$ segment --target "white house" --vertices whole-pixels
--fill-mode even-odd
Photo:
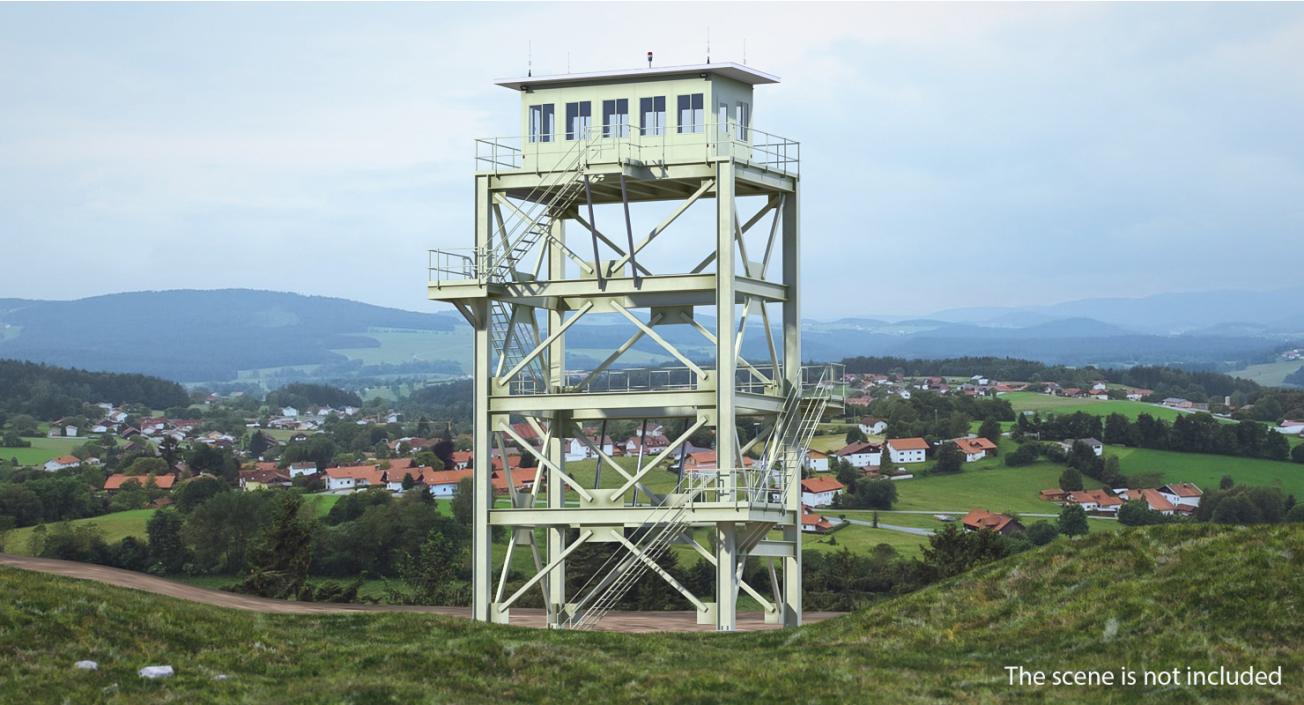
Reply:
[[[928,445],[926,440],[918,437],[888,440],[886,444],[891,462],[897,464],[904,464],[925,462]]]
[[[1157,489],[1158,493],[1170,503],[1178,507],[1187,507],[1194,508],[1199,507],[1203,491],[1193,483],[1169,483]]]
[[[599,447],[604,454],[610,455],[615,451],[610,437],[603,437],[600,447],[597,440],[593,438],[588,438],[588,445],[578,437],[567,439],[565,455],[566,461],[575,461],[589,459],[597,457],[588,446]]]
[[[835,497],[845,491],[845,486],[836,480],[828,476],[808,478],[801,480],[801,501],[803,505],[811,507],[830,506],[833,502]]]
[[[1296,420],[1286,419],[1280,425],[1272,428],[1277,432],[1286,435],[1304,435],[1304,420]]]
[[[881,465],[882,446],[867,442],[855,442],[835,451],[834,455],[840,459],[845,460],[854,467],[859,468]]]
[[[79,467],[82,461],[77,457],[70,455],[64,455],[47,461],[44,465],[44,469],[48,472],[54,472],[65,469]]]
[[[288,470],[291,478],[315,475],[319,472],[315,462],[297,462],[289,465]]]
[[[829,457],[827,453],[812,449],[808,449],[803,459],[803,467],[807,470],[813,472],[827,472],[829,469]]]
[[[473,471],[469,469],[459,470],[431,471],[425,473],[424,479],[430,493],[436,497],[451,497],[456,494],[459,483],[464,479],[472,477]]]
[[[888,426],[886,421],[875,417],[864,417],[859,420],[858,426],[861,432],[866,435],[879,435],[885,432]]]
[[[955,445],[965,454],[966,462],[973,462],[985,458],[989,453],[993,453],[997,450],[997,446],[988,439],[981,437],[967,437],[965,438],[954,439]]]
[[[385,485],[385,472],[375,466],[365,465],[362,466],[353,466],[329,468],[325,471],[327,482],[327,489],[333,491],[350,490]]]
[[[281,408],[281,416],[293,418],[298,416],[300,412],[297,408],[290,406]]]

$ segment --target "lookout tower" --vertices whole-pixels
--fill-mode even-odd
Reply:
[[[591,629],[642,579],[663,579],[697,611],[699,622],[734,630],[740,593],[750,596],[771,622],[797,626],[801,620],[801,469],[806,446],[827,406],[841,403],[842,369],[831,365],[802,367],[799,328],[799,145],[753,127],[755,86],[777,83],[778,78],[742,65],[725,63],[519,78],[496,83],[520,94],[519,136],[476,140],[474,248],[430,251],[429,298],[452,303],[474,327],[473,617],[508,623],[513,605],[543,604],[552,628]],[[697,594],[663,567],[670,552],[714,566],[714,594]],[[616,427],[629,437],[620,444],[608,440]],[[586,333],[582,352],[567,343]]]

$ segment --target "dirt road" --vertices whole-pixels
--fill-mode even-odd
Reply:
[[[276,614],[333,614],[367,612],[414,612],[469,618],[470,608],[449,607],[294,602],[255,597],[189,585],[142,573],[92,564],[51,559],[0,554],[0,566],[53,574],[72,578],[97,581],[102,583],[221,607]],[[667,612],[612,612],[602,619],[599,627],[605,631],[628,632],[689,632],[712,631],[711,625],[697,625],[693,611]],[[512,609],[511,616],[513,625],[541,628],[546,625],[542,609]],[[739,613],[738,631],[753,631],[776,628],[765,623],[760,613]],[[811,623],[838,616],[838,613],[806,612],[804,621]]]

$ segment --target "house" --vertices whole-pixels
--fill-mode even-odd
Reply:
[[[717,454],[715,450],[698,450],[686,454],[683,463],[683,472],[690,474],[707,470],[713,470],[717,468]],[[750,467],[754,461],[750,458],[745,456],[741,459],[744,467]]]
[[[1140,401],[1145,398],[1151,396],[1154,390],[1142,388],[1132,388],[1127,391],[1125,396],[1127,400],[1136,401]]]
[[[1130,489],[1123,491],[1129,501],[1134,500],[1139,500],[1144,501],[1151,510],[1166,515],[1171,515],[1177,510],[1177,506],[1156,489],[1147,488],[1145,489]]]
[[[470,479],[473,475],[473,471],[469,469],[454,469],[456,470],[431,471],[423,475],[423,482],[427,487],[430,494],[436,497],[451,497],[456,495],[458,484],[464,479]]]
[[[1183,507],[1195,508],[1199,507],[1203,491],[1193,483],[1171,483],[1160,487],[1157,491],[1165,499],[1179,509]]]
[[[404,491],[403,484],[406,477],[410,476],[414,485],[422,485],[428,487],[432,474],[436,472],[432,468],[424,466],[418,467],[408,467],[389,468],[386,472],[386,487],[390,492],[400,493]]]
[[[1193,409],[1194,403],[1183,398],[1178,398],[1170,397],[1164,399],[1161,403],[1165,406],[1180,409]]]
[[[107,492],[114,492],[123,489],[125,485],[134,482],[142,488],[146,487],[152,482],[158,489],[169,490],[173,488],[177,477],[171,474],[149,475],[127,475],[118,473],[108,476],[104,482],[103,489]]]
[[[957,438],[952,441],[965,455],[966,462],[972,462],[983,459],[997,450],[997,446],[988,439],[984,437]]]
[[[577,437],[567,439],[565,447],[565,460],[570,461],[576,461],[590,459],[597,457],[592,448],[597,448],[609,456],[613,454],[614,447],[610,436],[604,436],[600,444],[596,437],[587,437],[583,440]]]
[[[69,455],[63,455],[47,461],[44,465],[44,470],[48,472],[54,472],[65,469],[79,467],[82,461],[75,456]]]
[[[1119,508],[1124,504],[1124,500],[1105,490],[1098,489],[1068,492],[1065,498],[1065,503],[1077,504],[1082,507],[1084,511],[1101,513],[1116,514]]]
[[[465,469],[471,467],[473,459],[473,454],[469,451],[454,451],[451,455],[453,469]]]
[[[1274,431],[1286,435],[1304,435],[1304,420],[1298,420],[1286,419],[1279,426],[1272,427]]]
[[[1039,492],[1039,498],[1044,501],[1056,502],[1057,503],[1064,502],[1068,493],[1062,489],[1056,488],[1052,488],[1050,489],[1044,489]]]
[[[833,529],[833,524],[827,519],[821,515],[811,511],[809,507],[804,506],[801,519],[801,531],[807,533],[825,534],[830,533]]]
[[[803,458],[803,468],[811,472],[827,472],[829,469],[829,457],[827,453],[809,448]]]
[[[1100,457],[1103,455],[1104,447],[1103,443],[1096,439],[1088,437],[1079,439],[1066,439],[1057,443],[1066,453],[1071,453],[1074,447],[1078,443],[1082,443],[1090,447],[1096,457]]]
[[[1104,390],[1096,390],[1094,389],[1085,393],[1086,398],[1089,398],[1104,401],[1109,400],[1108,392]]]
[[[976,531],[987,529],[999,534],[1006,535],[1023,531],[1024,527],[1017,519],[1003,514],[995,513],[982,509],[974,508],[962,519],[962,523],[967,530]]]
[[[514,468],[512,472],[512,481],[517,492],[530,491],[539,478],[540,468]],[[508,480],[505,474],[499,471],[492,471],[490,479],[491,486],[495,495],[508,495]]]
[[[897,464],[917,463],[926,461],[926,454],[929,446],[925,439],[917,437],[888,440],[886,444],[891,462]]]
[[[292,479],[299,477],[316,475],[319,471],[315,462],[297,462],[289,465],[288,468],[289,475]]]
[[[270,487],[288,487],[292,479],[286,471],[274,468],[269,469],[256,467],[255,469],[240,471],[238,479],[240,489],[244,491],[264,490]]]
[[[879,435],[885,432],[887,428],[887,422],[882,419],[874,417],[864,417],[859,420],[858,425],[861,432],[866,435]]]
[[[624,448],[627,455],[636,455],[641,448],[645,455],[654,455],[661,452],[670,445],[669,439],[665,435],[649,433],[645,438],[640,439],[638,435],[633,436],[625,442]]]
[[[834,498],[845,491],[845,485],[830,477],[814,477],[801,480],[801,504],[811,507],[829,506],[834,502]]]
[[[849,463],[854,467],[862,469],[871,466],[881,465],[882,445],[866,442],[854,442],[834,452],[835,456]]]
[[[371,465],[363,465],[359,466],[348,466],[329,468],[325,470],[327,489],[332,491],[353,490],[368,487],[379,487],[385,485],[385,471]]]

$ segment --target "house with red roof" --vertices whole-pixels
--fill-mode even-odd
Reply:
[[[118,473],[108,476],[104,482],[103,489],[107,492],[115,492],[121,490],[130,483],[135,483],[142,488],[146,487],[152,482],[160,490],[172,490],[177,476],[169,474],[149,475],[127,475]]]
[[[962,524],[967,530],[976,531],[987,529],[999,534],[1006,535],[1023,531],[1024,527],[1018,520],[1007,515],[992,512],[982,509],[974,508],[962,520]]]
[[[44,465],[44,470],[48,472],[54,472],[65,469],[80,467],[82,460],[72,455],[62,455],[48,461]]]
[[[801,504],[811,507],[831,506],[835,498],[845,491],[845,486],[832,477],[814,477],[801,480]]]
[[[825,534],[829,533],[833,530],[834,526],[828,519],[821,515],[811,511],[810,507],[803,506],[801,520],[801,531],[807,533]]]
[[[1203,492],[1195,483],[1171,483],[1158,488],[1158,493],[1179,510],[1184,507],[1199,508]]]
[[[847,462],[854,467],[863,469],[872,466],[881,465],[882,445],[868,442],[853,442],[834,452],[834,456]]]
[[[362,489],[368,487],[385,487],[385,471],[373,465],[361,465],[330,468],[325,470],[326,482],[327,489],[333,491]]]
[[[1064,501],[1068,503],[1077,504],[1082,507],[1084,511],[1089,512],[1112,514],[1116,514],[1119,508],[1124,504],[1124,500],[1106,490],[1100,489],[1087,490],[1068,492]]]
[[[973,462],[988,457],[989,454],[994,455],[998,447],[988,439],[984,437],[969,437],[965,438],[954,439],[952,442],[965,454],[966,462]]]
[[[910,438],[890,439],[886,444],[891,462],[895,464],[904,464],[925,462],[929,445],[925,439],[917,437]]]

